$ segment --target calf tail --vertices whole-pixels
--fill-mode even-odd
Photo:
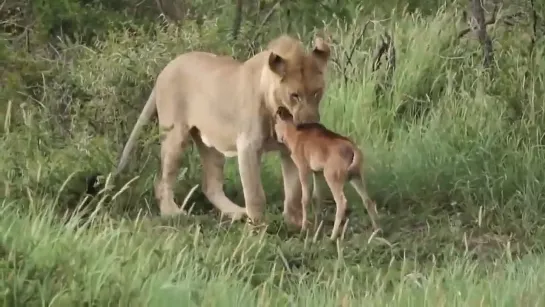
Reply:
[[[353,157],[351,162],[349,166],[348,167],[348,176],[350,179],[358,177],[361,177],[361,165],[363,158],[363,156],[361,152],[358,148],[355,147],[351,150],[353,150]]]

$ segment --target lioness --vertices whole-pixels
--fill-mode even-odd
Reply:
[[[287,108],[282,106],[277,109],[274,128],[279,142],[286,145],[299,171],[299,177],[302,187],[302,218],[300,224],[304,231],[307,227],[307,212],[310,199],[308,176],[313,172],[323,172],[326,181],[334,197],[337,206],[334,224],[331,236],[332,240],[336,239],[339,234],[341,222],[347,209],[347,201],[343,191],[343,187],[346,181],[350,182],[361,198],[370,216],[374,230],[380,229],[377,222],[378,218],[375,202],[369,197],[361,167],[363,159],[363,155],[360,149],[349,139],[331,131],[319,123],[308,123],[298,124],[294,123],[293,117]]]
[[[284,106],[292,112],[297,122],[319,122],[319,106],[325,87],[324,77],[330,55],[330,47],[320,38],[316,38],[312,52],[307,53],[299,40],[283,35],[268,43],[268,48],[243,62],[228,57],[202,52],[190,52],[180,55],[165,66],[157,78],[154,88],[137,121],[123,150],[115,175],[125,168],[142,126],[157,111],[159,125],[162,131],[161,148],[161,173],[155,185],[155,195],[159,203],[161,215],[171,215],[181,212],[174,200],[173,187],[179,168],[181,153],[187,146],[191,137],[197,146],[203,167],[202,188],[205,195],[216,208],[234,220],[241,219],[245,213],[254,223],[262,220],[265,197],[260,176],[261,157],[264,152],[280,150],[285,199],[284,204],[284,217],[290,224],[300,220],[300,208],[301,190],[297,169],[284,147],[278,143],[273,135],[273,119],[278,106]],[[246,208],[238,206],[226,197],[223,188],[225,157],[237,156]]]

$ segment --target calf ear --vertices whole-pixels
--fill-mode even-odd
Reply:
[[[329,45],[325,42],[323,38],[319,37],[316,37],[314,43],[314,48],[312,52],[312,54],[318,61],[323,67],[325,67],[330,57],[330,53],[331,53]]]
[[[276,115],[282,120],[288,121],[292,121],[293,119],[293,117],[289,110],[285,107],[283,106],[279,106],[276,112]]]
[[[268,63],[270,69],[275,73],[281,77],[284,77],[286,73],[286,60],[280,56],[273,52],[271,52],[269,56]]]

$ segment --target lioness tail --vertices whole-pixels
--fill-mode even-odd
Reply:
[[[155,87],[151,93],[136,123],[132,130],[128,140],[124,147],[123,151],[116,170],[115,175],[119,174],[126,166],[129,158],[130,153],[136,142],[139,134],[143,126],[147,123],[149,119],[156,111]]]

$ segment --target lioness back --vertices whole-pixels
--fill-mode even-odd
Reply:
[[[242,63],[229,56],[219,56],[212,53],[195,51],[179,55],[166,65],[157,78],[161,78],[164,82],[164,78],[175,79],[177,83],[182,83],[177,79],[182,75],[191,76],[191,79],[198,79],[202,77],[211,76],[218,74],[231,74],[236,73],[238,68],[242,67]],[[158,79],[158,84],[162,83]]]

